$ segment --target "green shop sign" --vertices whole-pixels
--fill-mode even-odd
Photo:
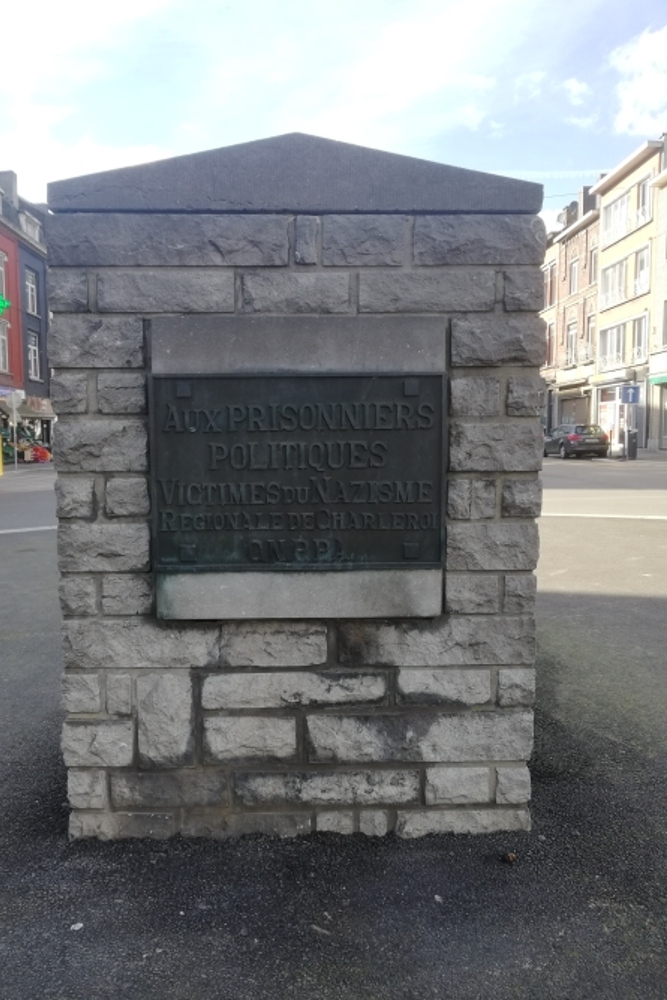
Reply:
[[[10,307],[11,303],[10,301],[6,299],[2,296],[0,296],[0,313],[4,312],[4,311]]]

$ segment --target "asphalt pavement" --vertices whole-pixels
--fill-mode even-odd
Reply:
[[[173,1000],[492,1000],[663,1000],[667,994],[667,573],[667,462],[557,461],[546,460],[538,607],[538,689],[531,834],[430,837],[416,841],[321,835],[285,842],[252,837],[235,841],[67,842],[65,776],[58,749],[60,655],[53,522],[52,469],[25,469],[0,481],[0,1000]]]

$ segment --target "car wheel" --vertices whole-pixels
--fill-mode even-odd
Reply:
[[[564,460],[569,457],[565,444],[562,441],[559,447],[559,457]]]

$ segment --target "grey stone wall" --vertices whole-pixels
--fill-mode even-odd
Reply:
[[[58,212],[49,218],[52,396],[58,416],[55,448],[65,660],[63,752],[68,769],[72,837],[189,836],[221,837],[256,831],[285,836],[317,831],[412,837],[441,832],[480,832],[528,828],[534,682],[534,610],[542,439],[539,419],[544,335],[538,317],[544,237],[542,224],[534,215],[238,214]],[[442,616],[424,620],[162,622],[155,618],[150,556],[146,392],[152,316],[181,313],[297,315],[441,315],[451,366],[445,602]]]

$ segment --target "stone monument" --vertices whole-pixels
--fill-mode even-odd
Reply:
[[[545,244],[540,186],[299,134],[294,134],[50,184],[48,240],[50,273],[52,396],[58,416],[55,451],[65,663],[63,736],[73,837],[224,836],[258,832],[289,836],[315,831],[400,835],[528,829],[534,681],[534,608],[541,456],[542,262]]]

